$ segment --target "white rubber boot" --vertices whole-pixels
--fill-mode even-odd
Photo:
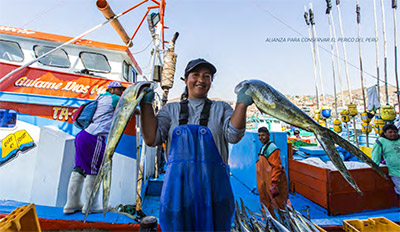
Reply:
[[[81,211],[83,206],[81,202],[81,198],[82,188],[84,180],[84,176],[80,174],[77,172],[72,172],[70,178],[68,187],[67,198],[67,202],[63,210],[64,213],[69,214],[73,213],[77,211]]]
[[[96,179],[97,175],[87,175],[84,185],[85,201],[85,203],[82,209],[82,213],[85,214],[87,210],[88,206],[88,202]],[[89,214],[92,213],[99,213],[103,211],[103,209],[99,201],[99,197],[100,189],[98,190],[96,194],[91,207],[90,206]]]

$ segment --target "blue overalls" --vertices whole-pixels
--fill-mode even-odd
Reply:
[[[206,127],[207,125],[211,101],[207,99],[200,117],[200,125],[187,125],[188,116],[188,102],[182,101],[180,113],[180,125],[174,129],[172,137],[171,144],[161,196],[160,203],[160,223],[162,231],[230,231],[234,210],[234,199],[229,176],[229,166],[225,164],[222,160],[212,136],[211,131]]]

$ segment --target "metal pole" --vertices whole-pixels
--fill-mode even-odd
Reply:
[[[317,41],[317,35],[315,27],[315,23],[314,16],[312,9],[312,3],[310,3],[309,6],[310,19],[313,36],[315,38],[314,45],[316,53],[317,61],[318,61],[319,75],[321,86],[321,90],[322,94],[323,104],[326,105],[325,94],[323,85],[323,81],[321,64],[319,52],[319,49]]]
[[[334,89],[335,108],[335,117],[338,118],[337,101],[336,85],[335,70],[335,58],[334,60],[335,53],[333,45],[332,28],[330,13],[331,13],[331,8],[332,8],[330,0],[326,0],[327,4],[327,8],[326,13],[328,17],[329,28],[330,38],[331,57],[332,63],[332,69]]]
[[[385,18],[384,5],[383,0],[380,1],[381,7],[382,21],[382,25],[384,44],[384,74],[385,86],[386,100],[386,104],[389,105],[389,97],[388,90],[387,73],[387,44],[386,35],[385,22]]]
[[[330,21],[332,25],[332,29],[334,41],[336,53],[337,53],[336,55],[337,73],[337,74],[339,81],[339,89],[341,93],[341,95],[340,93],[342,103],[342,107],[344,107],[344,95],[342,85],[341,73],[339,57],[339,52],[337,40],[335,27],[334,20],[331,12],[330,14]]]
[[[313,45],[313,40],[311,35],[310,24],[308,13],[308,12],[305,5],[304,7],[305,11],[304,15],[305,21],[307,25],[310,42],[310,46],[312,55],[314,68],[314,73],[315,87],[316,93],[317,107],[319,110],[320,106],[319,95],[318,78],[317,69],[317,64],[315,56],[315,53]]]
[[[340,5],[339,7],[340,1],[338,0],[336,0],[336,6],[337,6],[339,22],[342,39],[342,44],[344,57],[345,69],[346,76],[348,88],[349,103],[352,103],[352,97],[350,81],[348,70],[347,57],[346,47],[344,39],[343,27],[342,23]]]
[[[364,112],[366,112],[366,100],[364,88],[363,68],[362,63],[362,58],[361,39],[361,24],[360,7],[358,1],[358,0],[356,2],[357,24],[358,24],[358,34],[359,54],[360,70],[361,84],[361,88],[363,99]],[[368,132],[366,132],[366,143],[367,147],[369,147],[368,134]]]
[[[396,0],[392,0],[393,17],[394,25],[394,47],[395,65],[395,74],[397,93],[397,97],[399,110],[398,113],[400,116],[400,101],[399,88],[398,72],[397,65],[397,37],[396,20],[396,16],[397,2]]]
[[[376,5],[376,0],[373,0],[374,18],[375,37],[376,62],[377,76],[377,88],[378,101],[380,101],[380,80],[379,63],[379,55],[378,38],[377,22]]]

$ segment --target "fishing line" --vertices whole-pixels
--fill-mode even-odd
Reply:
[[[240,183],[245,187],[252,193],[255,195],[260,195],[258,194],[257,194],[256,190],[258,189],[256,188],[251,189],[251,188],[247,185],[243,182],[231,172],[230,171],[230,175],[233,177]]]
[[[60,1],[56,4],[43,11],[33,18],[20,26],[18,27],[23,28],[26,26],[30,24],[34,21],[35,21],[39,18],[41,17],[48,12],[52,10],[60,5],[62,5],[60,4],[66,1],[64,0],[62,0]]]

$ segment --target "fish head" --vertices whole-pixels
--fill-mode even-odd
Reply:
[[[155,89],[156,85],[154,82],[148,81],[139,81],[129,86],[124,92],[121,97],[123,99],[128,99],[135,98],[143,91],[149,91],[148,87],[149,88],[153,90]]]
[[[247,88],[251,85],[250,84],[249,80],[246,80],[242,81],[238,84],[236,86],[234,90],[234,93],[237,94],[238,94],[238,93],[240,90],[241,89],[244,87]]]

